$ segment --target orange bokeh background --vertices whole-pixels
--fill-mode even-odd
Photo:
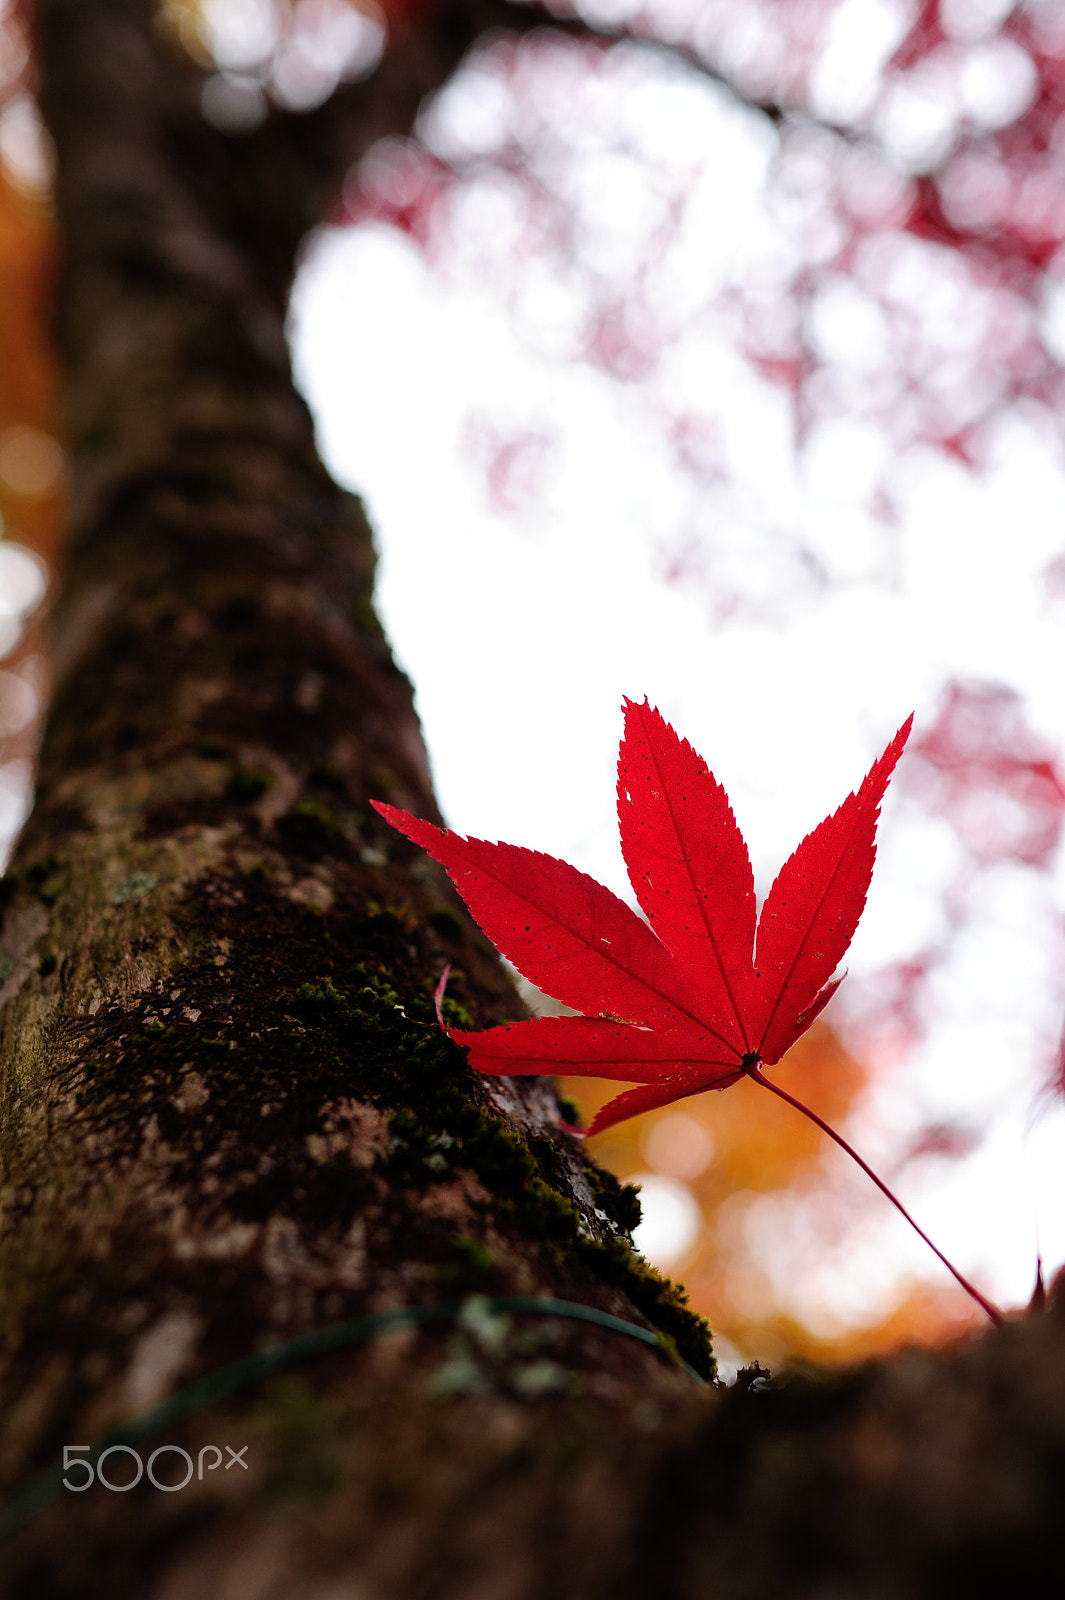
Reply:
[[[741,1358],[771,1364],[792,1358],[826,1361],[850,1360],[910,1342],[935,1343],[980,1323],[980,1312],[947,1277],[941,1287],[900,1281],[893,1304],[878,1318],[828,1332],[816,1317],[806,1322],[783,1305],[759,1263],[746,1223],[761,1199],[774,1195],[795,1213],[820,1250],[835,1252],[844,1273],[850,1228],[889,1203],[823,1134],[789,1106],[745,1080],[724,1091],[701,1094],[619,1125],[593,1140],[591,1154],[625,1181],[659,1177],[685,1185],[698,1208],[699,1224],[691,1243],[666,1269],[686,1287],[693,1305]],[[846,1050],[831,1025],[819,1021],[770,1072],[775,1081],[811,1106],[832,1125],[842,1130],[870,1081],[866,1068]],[[618,1086],[566,1078],[562,1091],[580,1106],[584,1122],[615,1093]]]

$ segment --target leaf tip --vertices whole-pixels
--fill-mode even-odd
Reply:
[[[894,738],[889,745],[885,755],[889,753],[893,755],[892,767],[905,747],[912,730],[916,711],[912,711],[899,728]]]
[[[369,803],[381,818],[390,826],[401,832],[408,833],[409,826],[420,822],[412,814],[387,802],[375,799],[371,799]],[[431,826],[430,823],[423,826]]]

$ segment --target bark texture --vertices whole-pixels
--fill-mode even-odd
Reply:
[[[498,5],[452,4],[389,56],[378,74],[310,117],[274,116],[254,135],[227,139],[199,115],[200,74],[168,47],[145,0],[38,0],[43,104],[57,144],[63,261],[56,323],[67,379],[74,472],[67,570],[55,609],[56,677],[35,808],[8,875],[0,959],[0,1493],[196,1379],[269,1345],[363,1313],[489,1295],[557,1295],[662,1331],[706,1378],[713,1374],[706,1330],[630,1251],[635,1198],[585,1161],[545,1084],[476,1081],[433,1023],[431,991],[444,960],[454,964],[453,994],[484,1023],[516,1012],[507,980],[436,869],[376,821],[371,796],[436,815],[408,684],[395,668],[372,611],[373,548],[359,503],[332,484],[315,455],[310,419],[290,380],[281,319],[296,246],[342,169],[375,135],[406,129],[422,96],[445,78]],[[500,1319],[474,1298],[459,1321],[394,1332],[241,1391],[170,1428],[164,1439],[188,1449],[247,1446],[247,1469],[209,1471],[183,1491],[63,1492],[0,1545],[0,1592],[13,1596],[329,1596],[523,1600],[544,1597],[946,1595],[1035,1570],[1053,1535],[1065,1471],[1065,1363],[1061,1308],[949,1352],[723,1392],[619,1333],[549,1317]]]
[[[709,1373],[708,1336],[673,1293],[634,1260],[626,1237],[635,1199],[586,1164],[546,1086],[493,1090],[474,1078],[434,1024],[430,991],[445,959],[457,968],[455,995],[489,1018],[520,1009],[493,953],[467,921],[444,878],[379,823],[367,803],[375,795],[436,815],[409,686],[394,666],[371,607],[373,548],[359,503],[333,485],[316,457],[309,415],[291,385],[282,321],[292,261],[321,173],[313,128],[281,115],[245,139],[222,136],[200,116],[201,74],[172,51],[141,0],[41,0],[39,23],[43,107],[57,145],[62,263],[56,323],[67,382],[73,474],[68,560],[55,611],[55,681],[35,808],[5,883],[2,1089],[3,1480],[6,1486],[182,1385],[268,1343],[361,1313],[482,1293],[549,1293],[664,1326]],[[250,1395],[223,1431],[257,1432],[250,1472],[217,1479],[210,1506],[163,1494],[64,1501],[25,1534],[41,1593],[98,1523],[97,1570],[111,1591],[142,1594],[178,1523],[208,1527],[235,1493],[258,1547],[282,1493],[317,1500],[324,1478],[347,1480],[370,1440],[400,1476],[428,1474],[434,1500],[448,1499],[417,1440],[430,1385],[504,1395],[503,1441],[483,1449],[496,1424],[453,1406],[456,1448],[476,1473],[535,1429],[546,1401],[515,1413],[513,1395],[601,1384],[623,1413],[657,1387],[688,1383],[653,1351],[615,1335],[546,1321],[530,1342],[496,1350],[491,1334],[398,1336]],[[397,52],[360,107],[350,95],[343,123],[355,156],[370,133],[406,128],[421,96],[451,70],[471,34],[451,21]],[[191,1439],[223,1426],[209,1416],[189,1425]]]

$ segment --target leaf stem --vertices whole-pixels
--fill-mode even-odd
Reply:
[[[755,1061],[744,1069],[751,1079],[793,1107],[810,1120],[852,1158],[894,1206],[939,1259],[969,1296],[980,1306],[994,1324],[1001,1325],[1005,1320],[1003,1313],[991,1302],[958,1270],[920,1227],[887,1185],[847,1141],[816,1113],[782,1088],[763,1075],[759,1062]]]

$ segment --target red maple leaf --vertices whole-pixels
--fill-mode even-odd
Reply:
[[[462,837],[379,801],[371,802],[382,817],[444,866],[479,926],[527,979],[582,1015],[538,1018],[480,1031],[446,1029],[481,1073],[583,1075],[637,1083],[598,1112],[588,1132],[593,1134],[640,1113],[708,1089],[724,1090],[746,1075],[801,1111],[853,1157],[994,1320],[1001,1315],[957,1272],[863,1159],[826,1122],[763,1074],[807,1029],[843,980],[832,977],[854,934],[871,882],[879,806],[913,724],[910,716],[854,793],[805,838],[779,872],[758,917],[749,855],[725,793],[702,759],[653,707],[627,701],[616,788],[622,847],[630,881],[647,922],[601,884],[554,857],[525,848]]]
[[[590,1075],[640,1083],[601,1110],[589,1131],[595,1133],[639,1112],[706,1089],[724,1089],[759,1064],[774,1064],[809,1026],[839,985],[832,975],[849,944],[865,903],[873,865],[878,808],[911,726],[908,720],[855,793],[800,844],[773,884],[758,922],[751,863],[726,795],[701,758],[651,706],[625,701],[625,735],[619,752],[617,798],[623,852],[634,892],[648,923],[607,889],[565,863],[533,850],[460,837],[375,800],[377,812],[444,865],[480,927],[522,974],[550,995],[585,1015],[537,1019],[477,1032],[447,1031],[470,1051],[470,1065],[485,1073]]]

